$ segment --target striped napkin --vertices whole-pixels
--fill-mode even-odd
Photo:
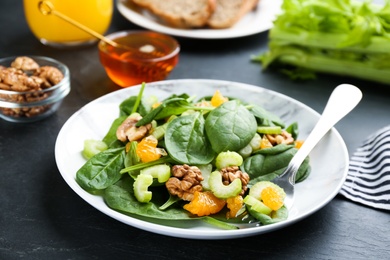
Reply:
[[[386,210],[390,210],[390,125],[381,129],[368,137],[352,156],[350,160],[348,176],[340,191],[340,194],[353,201],[372,207]]]

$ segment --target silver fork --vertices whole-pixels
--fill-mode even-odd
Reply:
[[[296,175],[299,168],[303,161],[322,138],[335,124],[352,110],[360,101],[362,97],[362,92],[355,86],[347,84],[341,84],[334,89],[331,95],[319,120],[309,135],[305,140],[303,144],[294,156],[283,173],[273,180],[271,181],[283,188],[286,193],[286,197],[284,203],[287,209],[291,209],[294,202],[294,190]]]

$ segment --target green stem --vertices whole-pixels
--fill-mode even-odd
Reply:
[[[348,60],[334,59],[323,56],[312,55],[302,52],[301,51],[300,55],[296,55],[286,54],[288,55],[281,54],[277,59],[279,62],[292,65],[301,67],[320,72],[336,74],[346,76],[350,76],[359,78],[369,80],[380,82],[385,84],[389,84],[390,80],[390,69],[382,69],[373,67],[368,65],[363,62],[359,61]]]
[[[135,103],[132,110],[132,113],[135,113],[137,110],[141,101],[143,93],[144,90],[146,85],[144,81],[141,86],[141,88],[139,92]]]
[[[219,228],[227,230],[234,230],[238,229],[238,227],[232,224],[227,223],[216,219],[208,216],[204,216],[206,217],[201,218],[201,220],[208,224],[212,225]]]
[[[168,156],[164,157],[163,157],[157,160],[145,163],[141,163],[124,168],[120,171],[121,174],[137,170],[140,170],[144,168],[160,164],[167,163],[173,163],[174,161],[173,159]]]
[[[347,41],[348,35],[346,34],[342,34],[328,33],[308,31],[294,32],[289,32],[274,26],[270,32],[269,36],[272,42],[273,42],[280,46],[288,45],[293,44],[300,45],[306,47],[313,47],[325,49],[341,50],[346,51],[350,51],[362,53],[387,53],[390,48],[390,42],[388,38],[377,36],[371,36],[370,44],[366,46],[359,45],[347,46],[343,46],[343,43]]]

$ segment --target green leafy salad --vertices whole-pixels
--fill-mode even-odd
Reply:
[[[384,0],[382,5],[375,4],[370,1],[338,0],[283,0],[282,11],[277,17],[269,33],[269,50],[252,58],[252,60],[261,62],[264,70],[270,67],[279,68],[293,79],[303,79],[315,77],[315,72],[321,72],[355,77],[387,84],[390,84],[390,0]]]
[[[255,221],[265,225],[288,219],[288,212],[283,202],[285,195],[284,190],[270,181],[281,174],[302,143],[297,137],[298,127],[296,122],[287,127],[279,117],[256,104],[251,104],[239,99],[226,97],[217,90],[212,96],[199,98],[185,94],[171,96],[161,101],[152,96],[143,97],[144,83],[138,95],[127,98],[119,106],[120,112],[102,140],[85,140],[83,154],[87,161],[76,173],[76,181],[84,189],[90,193],[103,196],[105,203],[111,208],[127,215],[167,220],[201,220],[218,227],[228,229],[237,229],[238,225]],[[305,159],[298,172],[296,182],[303,181],[310,173],[309,157]]]

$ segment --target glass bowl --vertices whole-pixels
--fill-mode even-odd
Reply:
[[[54,113],[60,106],[63,99],[67,96],[70,91],[70,73],[68,67],[62,63],[51,58],[39,56],[21,56],[18,58],[29,58],[35,61],[39,65],[39,69],[35,68],[29,68],[25,67],[20,69],[11,66],[12,62],[19,57],[15,56],[0,59],[0,117],[5,120],[12,122],[30,122],[40,120]],[[57,82],[53,79],[58,75],[58,71],[62,73],[63,78],[56,78]]]
[[[127,87],[140,84],[143,82],[148,82],[159,81],[165,79],[178,63],[179,57],[180,47],[177,41],[173,38],[167,35],[149,31],[119,31],[111,34],[105,37],[130,49],[114,47],[101,40],[98,45],[100,60],[109,78],[121,87]]]

